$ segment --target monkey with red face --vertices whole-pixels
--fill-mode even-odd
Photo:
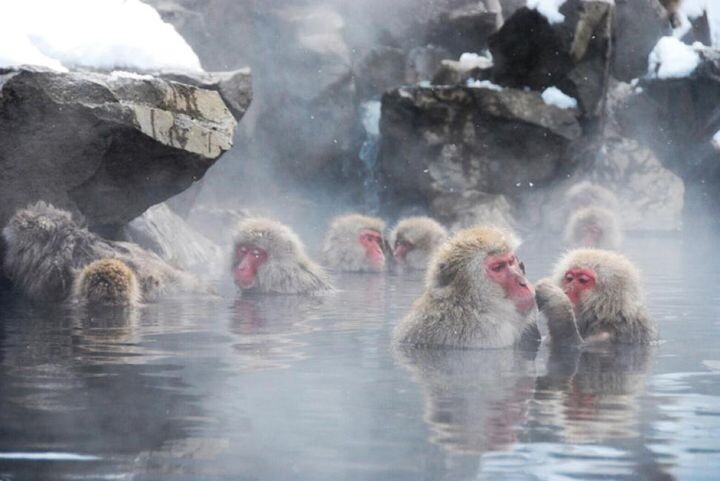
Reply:
[[[423,294],[414,304],[410,312],[395,328],[394,338],[397,343],[428,347],[477,348],[501,348],[519,344],[528,347],[536,345],[540,338],[536,322],[537,313],[534,289],[525,277],[524,268],[514,253],[519,243],[510,232],[499,228],[479,227],[461,231],[440,247],[431,261]]]
[[[396,263],[403,268],[421,270],[426,268],[433,253],[447,240],[448,234],[444,227],[434,220],[428,217],[410,217],[401,220],[393,230],[390,236],[390,244],[393,249],[393,256]]]
[[[638,271],[628,259],[619,253],[597,249],[578,249],[569,252],[560,259],[551,278],[540,281],[537,286],[537,302],[540,309],[547,317],[551,339],[554,344],[569,345],[598,342],[648,344],[657,339],[656,325],[645,309]]]
[[[232,272],[235,283],[243,292],[286,294],[316,294],[331,291],[332,287],[324,270],[307,256],[303,244],[294,232],[288,227],[272,220],[261,218],[249,218],[239,224],[234,240],[234,248],[232,266]]]
[[[622,237],[621,231],[617,217],[613,212],[608,209],[601,207],[587,207],[574,212],[571,216],[566,227],[565,234],[565,240],[567,244],[573,247],[591,247],[607,249],[617,249],[620,245]]]
[[[384,270],[386,261],[383,249],[384,244],[383,233],[386,224],[380,219],[357,214],[351,214],[338,217],[332,222],[325,238],[322,255],[324,264],[331,269],[339,271],[358,272],[379,272]]]

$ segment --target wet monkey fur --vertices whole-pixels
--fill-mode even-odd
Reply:
[[[622,241],[622,234],[619,221],[617,217],[611,210],[601,207],[586,207],[572,213],[565,228],[564,238],[567,245],[573,247],[592,247],[615,250],[619,248]]]
[[[429,261],[434,252],[447,240],[448,234],[445,228],[434,220],[428,217],[409,217],[399,221],[390,235],[390,244],[395,262],[403,268],[421,270],[426,269]]]
[[[639,273],[629,259],[618,253],[597,249],[576,249],[565,254],[557,263],[551,278],[540,281],[535,288],[538,306],[548,319],[548,326],[553,342],[568,345],[602,342],[624,344],[649,344],[657,339],[656,324],[649,316],[644,305]]]
[[[93,262],[84,267],[77,276],[74,283],[72,296],[75,301],[91,306],[135,306],[139,304],[141,297],[140,285],[134,272],[123,262],[117,259],[102,259]]]
[[[322,256],[323,262],[328,268],[338,271],[355,272],[379,272],[385,269],[386,263],[383,234],[385,223],[381,219],[357,214],[351,214],[335,218],[331,224],[324,240]]]
[[[325,271],[306,255],[304,246],[295,233],[288,227],[278,222],[262,218],[249,218],[239,224],[234,238],[233,257],[231,269],[235,283],[241,291],[264,293],[287,294],[313,294],[331,291],[332,287]]]
[[[499,228],[479,227],[461,231],[441,246],[431,261],[427,275],[425,291],[395,328],[394,339],[396,343],[425,347],[478,348],[499,348],[517,345],[528,346],[537,345],[540,339],[536,322],[537,312],[535,301],[535,291],[524,275],[524,268],[515,255],[519,242],[510,232]]]

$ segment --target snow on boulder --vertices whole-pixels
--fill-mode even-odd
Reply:
[[[578,107],[577,100],[567,95],[556,87],[552,86],[547,88],[542,92],[541,96],[543,100],[547,105],[551,105],[563,109],[574,109]]]
[[[691,46],[686,45],[676,38],[667,35],[659,40],[649,56],[648,77],[653,78],[665,79],[668,78],[679,78],[688,77],[694,71],[701,61],[700,57],[695,48]]]
[[[74,67],[86,68],[151,71],[172,69],[193,72],[203,72],[200,62],[194,51],[170,24],[164,22],[156,10],[138,0],[24,0],[20,2],[4,2],[0,19],[0,67],[16,66],[25,64],[44,66],[61,72]]]
[[[536,10],[546,18],[550,24],[562,23],[565,19],[564,15],[560,13],[559,9],[564,4],[566,0],[527,0],[527,8]]]

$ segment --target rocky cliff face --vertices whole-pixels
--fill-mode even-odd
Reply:
[[[206,171],[232,144],[236,121],[219,94],[214,91],[152,77],[132,74],[62,73],[21,68],[0,70],[0,172],[0,226],[19,208],[40,199],[83,216],[91,228],[112,231],[124,225],[153,205],[181,192],[203,176]]]

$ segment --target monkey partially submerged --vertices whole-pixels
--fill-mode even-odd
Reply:
[[[601,207],[586,207],[572,213],[568,221],[565,231],[565,240],[568,245],[574,247],[590,247],[608,249],[617,249],[620,245],[622,237],[621,231],[617,217],[611,210]]]
[[[123,262],[117,259],[102,259],[93,262],[83,268],[76,277],[73,289],[73,299],[89,306],[133,306],[138,304],[141,298],[140,286],[134,272]]]
[[[434,220],[428,217],[410,217],[401,220],[393,230],[390,236],[390,244],[393,250],[393,256],[397,264],[405,268],[422,270],[427,268],[429,260],[433,254],[447,239],[448,235],[446,229]]]
[[[547,316],[550,335],[554,343],[564,345],[599,342],[649,344],[657,339],[656,325],[649,316],[644,305],[639,273],[630,261],[621,254],[597,249],[578,249],[569,252],[556,264],[552,278],[540,281],[537,285],[537,301],[539,309]]]
[[[412,307],[410,313],[395,327],[394,338],[397,343],[429,347],[476,348],[498,348],[516,345],[533,346],[539,342],[540,337],[536,322],[537,313],[534,289],[524,276],[524,268],[517,258],[514,252],[520,242],[509,232],[498,228],[479,227],[461,231],[441,246],[431,261],[427,277],[425,291]]]
[[[338,217],[332,222],[324,241],[322,257],[324,264],[331,269],[339,271],[358,272],[379,272],[385,269],[385,255],[383,251],[384,242],[382,234],[386,225],[381,219],[357,214],[351,214]]]
[[[313,294],[331,291],[332,287],[325,271],[307,256],[302,242],[290,228],[277,222],[262,218],[251,218],[240,222],[234,241],[234,251],[232,265],[232,271],[235,283],[241,290],[263,293],[290,294]]]
[[[16,289],[33,301],[46,302],[60,302],[68,299],[77,273],[93,261],[106,258],[120,259],[137,275],[143,300],[153,300],[163,293],[175,290],[204,292],[202,285],[191,275],[172,267],[155,254],[147,251],[132,243],[108,241],[80,226],[73,220],[71,214],[41,201],[24,209],[18,210],[1,232],[7,248],[4,263],[4,271]]]

